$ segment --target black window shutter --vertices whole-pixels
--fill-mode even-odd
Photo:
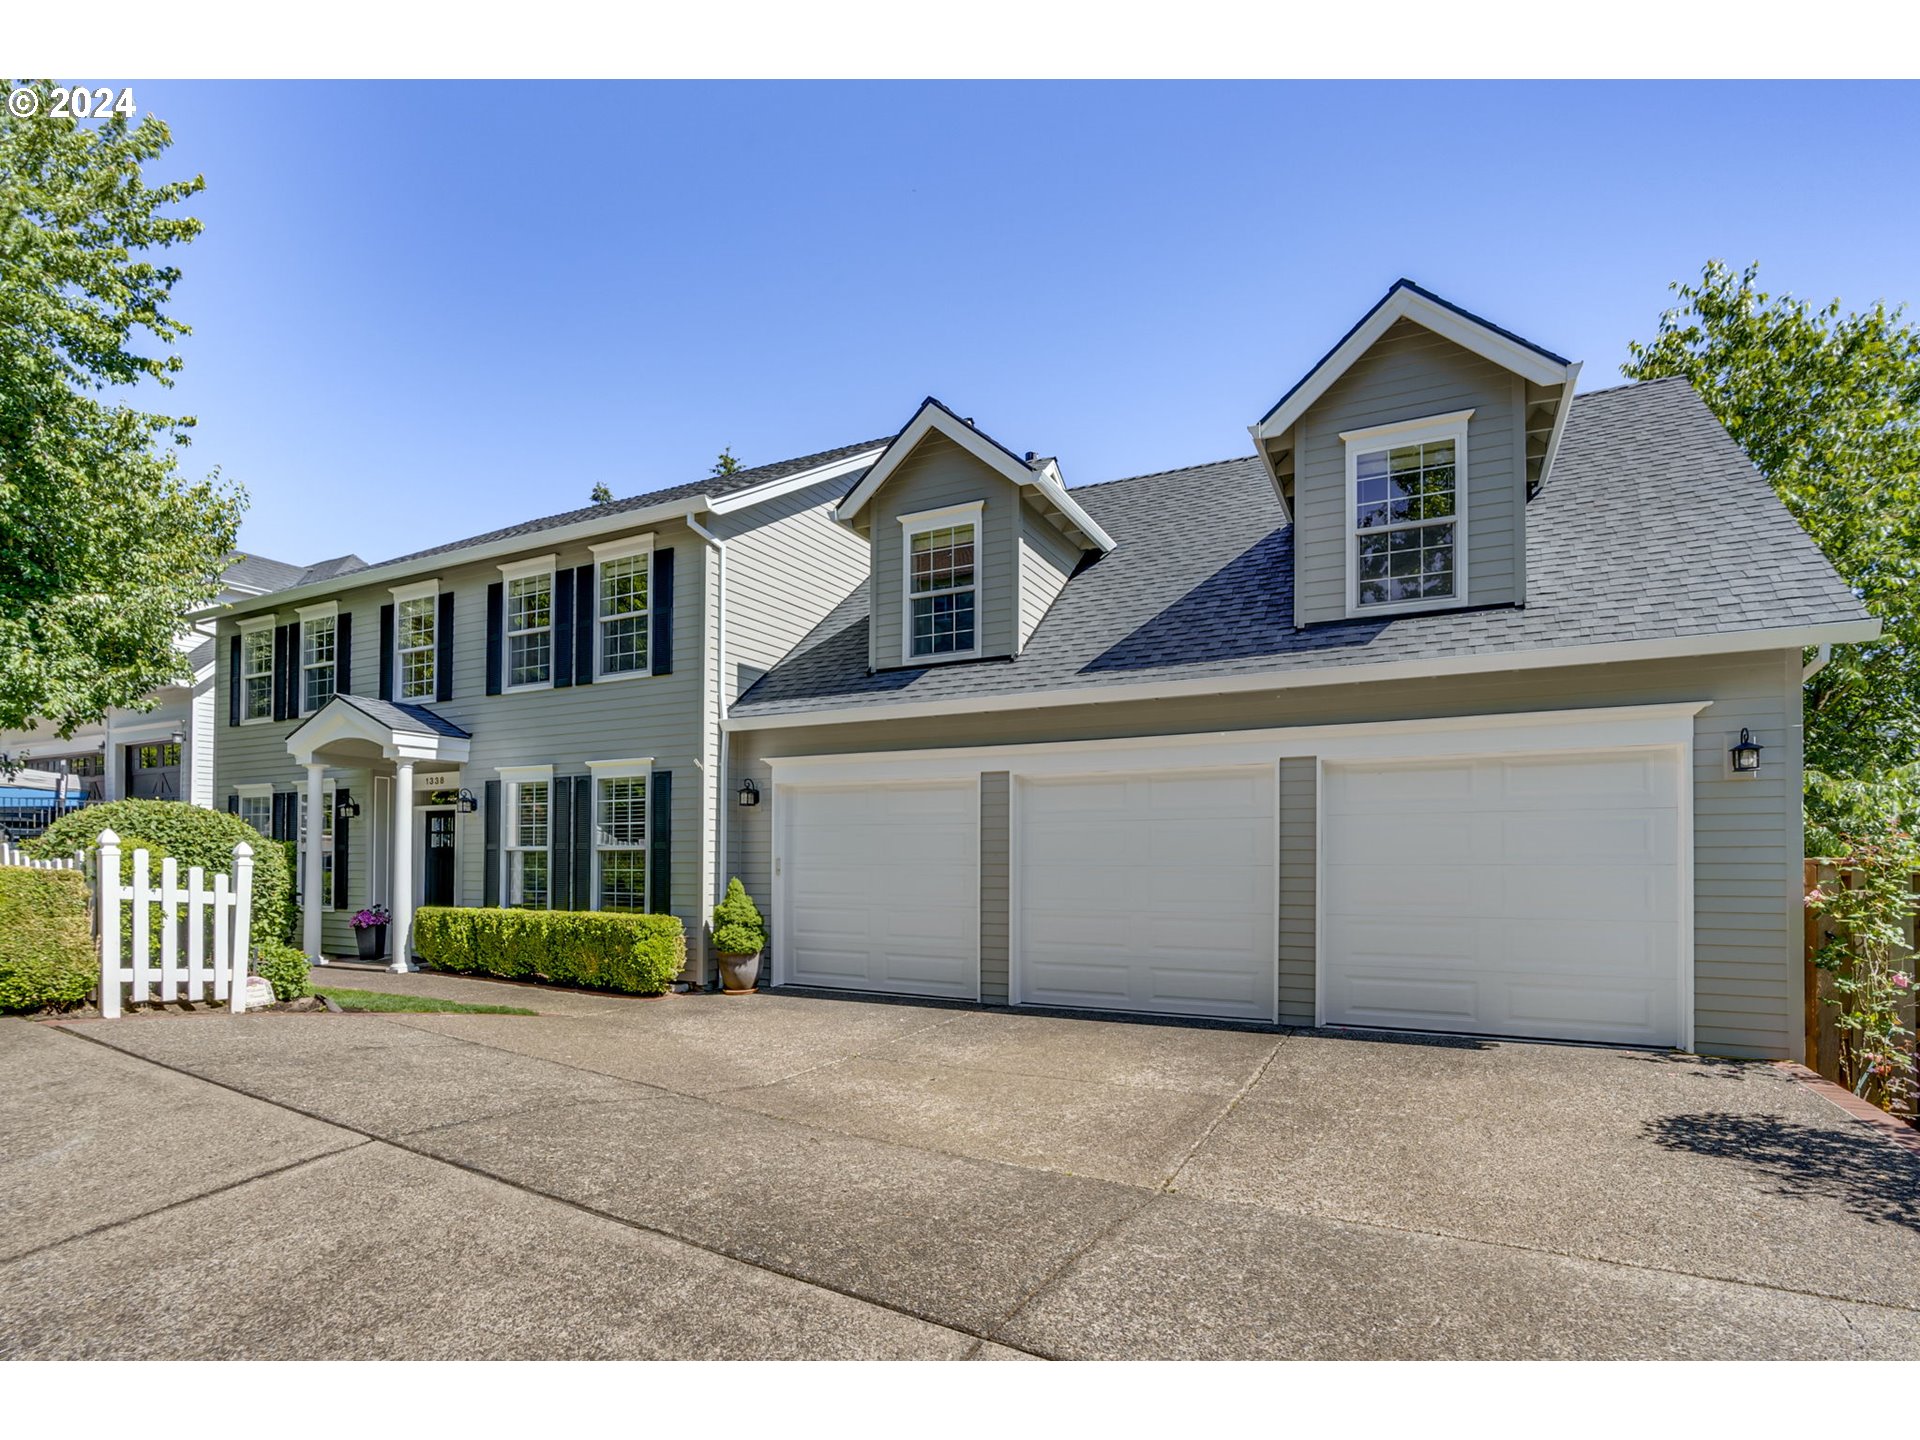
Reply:
[[[575,585],[574,572],[571,568],[556,571],[553,594],[553,649],[552,682],[555,688],[567,688],[573,683]]]
[[[453,633],[454,597],[451,592],[442,592],[439,597],[436,637],[436,699],[443,703],[453,700]]]
[[[348,874],[350,859],[350,820],[339,812],[350,803],[351,795],[347,789],[336,789],[333,801],[335,807],[333,849],[333,887],[332,904],[337,909],[347,909],[349,904]]]
[[[301,625],[296,620],[287,627],[288,640],[287,647],[288,658],[286,683],[286,718],[297,718],[302,712],[304,701],[303,693],[304,677],[301,646]]]
[[[271,838],[277,841],[282,841],[288,838],[288,826],[286,817],[287,803],[291,796],[281,792],[274,792],[271,797],[271,815],[270,824]],[[297,894],[295,898],[296,904],[300,898]]]
[[[282,721],[288,718],[287,703],[287,681],[289,668],[288,651],[288,626],[276,626],[274,633],[274,671],[272,679],[272,718],[276,721]]]
[[[674,549],[668,548],[654,552],[652,590],[649,599],[652,620],[651,655],[651,674],[658,675],[673,673],[673,659]]]
[[[393,672],[394,668],[396,635],[395,628],[395,605],[389,602],[380,608],[380,653],[378,698],[384,701],[390,701],[394,698]]]
[[[572,909],[589,910],[596,908],[592,891],[593,869],[592,834],[593,811],[592,788],[594,782],[591,774],[573,778],[573,801],[572,832],[573,850],[571,886],[573,900]]]
[[[239,797],[237,793],[228,795],[226,808],[229,813],[237,816],[239,812]]]
[[[339,614],[336,623],[336,660],[335,693],[354,693],[352,682],[352,614]]]
[[[671,849],[672,772],[655,769],[650,778],[647,808],[649,825],[648,910],[653,913],[670,913],[672,900],[671,883],[672,870]]]
[[[550,792],[549,837],[549,908],[565,910],[573,908],[571,891],[572,857],[571,839],[572,787],[571,777],[560,776],[552,781]]]
[[[485,863],[483,886],[483,904],[488,907],[495,907],[501,904],[501,782],[496,779],[486,781],[483,788]]]
[[[595,663],[594,652],[596,641],[596,612],[595,565],[582,565],[575,570],[575,585],[576,599],[574,611],[575,644],[574,661],[574,683],[579,686],[593,683]]]
[[[242,641],[240,635],[236,634],[230,638],[229,655],[229,726],[240,725],[242,700],[242,682],[241,671]],[[235,801],[237,808],[237,795]]]
[[[490,696],[502,693],[503,652],[504,648],[504,583],[496,581],[488,585],[486,593],[486,670],[485,693]]]

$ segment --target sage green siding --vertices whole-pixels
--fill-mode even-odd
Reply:
[[[1317,762],[1310,757],[1284,758],[1279,765],[1279,876],[1280,898],[1279,929],[1279,1017],[1282,1024],[1310,1026],[1315,1022],[1315,900],[1317,892]]]
[[[1020,506],[1019,565],[1019,645],[1022,650],[1041,622],[1080,562],[1083,552],[1063,535],[1029,503]]]
[[[871,545],[872,609],[869,664],[876,670],[903,666],[904,550],[901,516],[984,501],[976,547],[976,623],[981,657],[1005,657],[1016,653],[1019,642],[1015,599],[1021,495],[1012,483],[943,435],[932,433],[921,441],[862,511],[859,524]]]
[[[1010,775],[1002,771],[982,773],[980,780],[980,986],[982,1003],[1001,1005],[1009,1003],[1010,864]]]
[[[1468,425],[1466,511],[1468,537],[1465,603],[1476,606],[1523,603],[1524,447],[1524,387],[1514,374],[1408,320],[1395,323],[1306,413],[1294,428],[1295,620],[1300,626],[1342,619],[1347,615],[1347,549],[1351,542],[1351,517],[1347,514],[1346,449],[1341,432],[1473,409]]]
[[[657,548],[675,549],[674,671],[579,686],[486,696],[486,587],[500,578],[499,563],[553,553],[560,569],[593,563],[585,541],[558,546],[532,535],[524,552],[476,563],[450,563],[437,574],[443,590],[454,594],[453,699],[429,707],[472,734],[470,759],[457,782],[479,795],[501,766],[553,764],[557,775],[586,774],[586,760],[651,757],[654,768],[673,772],[671,909],[688,925],[690,962],[697,968],[706,904],[701,892],[701,706],[713,683],[703,664],[701,632],[706,570],[702,544],[680,521],[651,526]],[[229,643],[236,622],[228,618],[219,624],[214,806],[222,809],[241,783],[270,783],[283,792],[302,789],[305,775],[288,756],[286,741],[300,721],[226,725]],[[368,902],[374,812],[370,769],[342,768],[328,777],[351,789],[364,811],[350,826],[348,908],[326,913],[322,943],[329,954],[352,954],[355,942],[347,922],[352,910]],[[340,690],[369,697],[378,695],[380,608],[392,599],[388,585],[353,587],[350,575],[335,596],[301,597],[300,605],[335,598],[341,615],[352,615],[352,675],[341,681]],[[476,811],[457,820],[457,903],[479,905],[484,897],[484,815]],[[291,602],[271,610],[282,625],[296,618]]]
[[[1801,1049],[1800,816],[1801,729],[1798,650],[1775,650],[1737,655],[1519,671],[1399,682],[1357,681],[1264,693],[1168,699],[740,732],[734,736],[736,769],[772,791],[768,757],[1128,737],[1676,702],[1710,702],[1696,719],[1693,775],[1696,1046],[1705,1053],[1761,1058],[1793,1056]],[[1283,774],[1283,861],[1294,858],[1293,876],[1282,876],[1282,1010],[1291,1021],[1311,1011],[1312,888],[1301,882],[1299,860],[1312,846],[1300,826],[1311,821],[1300,773]],[[734,849],[746,883],[768,894],[770,805],[743,814]],[[1735,779],[1729,772],[1727,750],[1745,725],[1768,747],[1760,775]]]

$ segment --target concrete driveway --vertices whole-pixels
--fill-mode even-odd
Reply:
[[[1131,1024],[801,996],[604,998],[440,977],[340,972],[335,983],[535,1006],[539,1017],[254,1015],[0,1026],[0,1352],[12,1356],[1094,1358],[1920,1357],[1920,1158],[1776,1068],[1577,1048]]]

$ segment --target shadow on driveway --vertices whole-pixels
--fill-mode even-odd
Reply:
[[[1774,1180],[1774,1193],[1790,1198],[1822,1197],[1840,1201],[1860,1217],[1920,1231],[1920,1162],[1875,1135],[1826,1130],[1768,1114],[1699,1113],[1670,1116],[1644,1123],[1643,1134],[1664,1148],[1742,1163]]]

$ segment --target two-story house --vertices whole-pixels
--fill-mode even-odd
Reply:
[[[1575,395],[1579,366],[1402,281],[1253,425],[1245,457],[1069,490],[1057,460],[1005,448],[960,414],[929,399],[894,438],[553,517],[233,607],[220,626],[230,708],[215,788],[266,831],[292,837],[309,814],[308,947],[344,951],[348,911],[379,900],[405,918],[421,902],[671,909],[699,946],[701,915],[732,873],[770,910],[773,983],[1001,1004],[1583,1040],[1778,1057],[1800,1049],[1800,700],[1805,648],[1872,638],[1873,622],[1690,388],[1675,380]]]

